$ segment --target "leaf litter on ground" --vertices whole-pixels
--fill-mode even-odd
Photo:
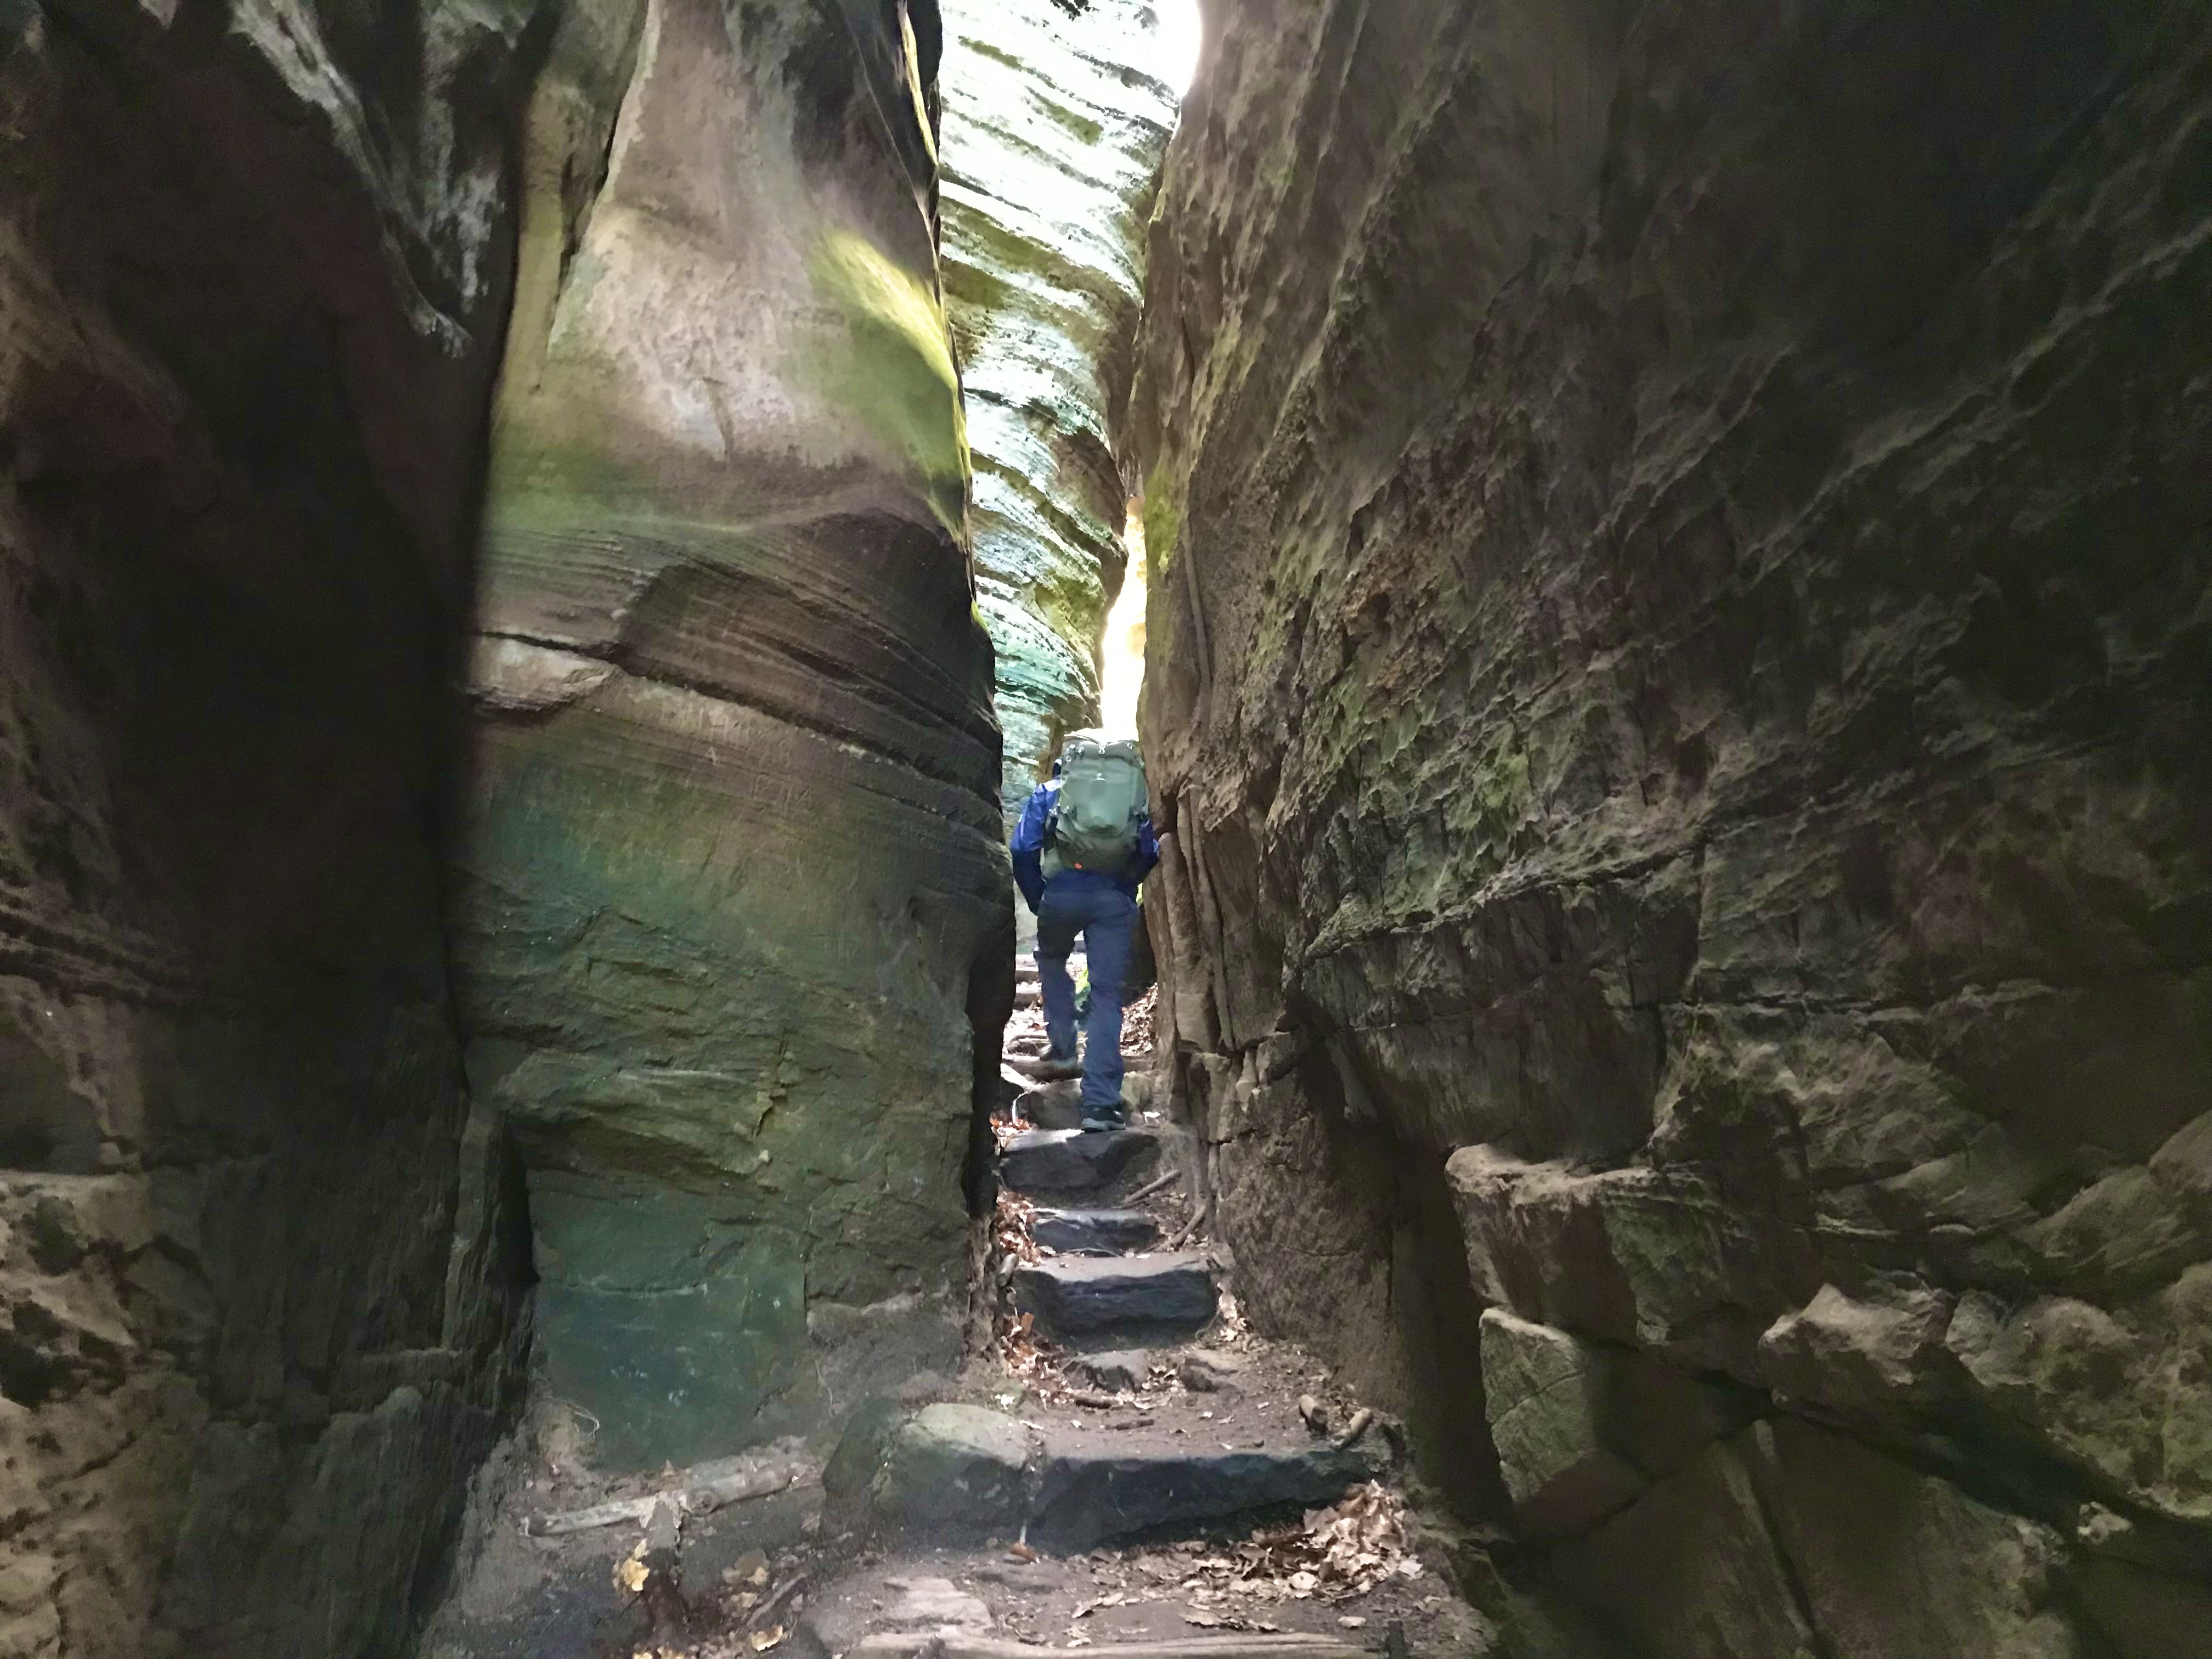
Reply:
[[[1133,1563],[1139,1572],[1164,1589],[1171,1586],[1188,1596],[1199,1613],[1228,1616],[1223,1610],[1237,1603],[1315,1599],[1337,1604],[1365,1595],[1389,1579],[1418,1579],[1424,1571],[1408,1547],[1404,1498],[1376,1481],[1356,1486],[1334,1505],[1309,1511],[1299,1523],[1256,1529],[1243,1542],[1213,1545],[1187,1540],[1142,1553]]]

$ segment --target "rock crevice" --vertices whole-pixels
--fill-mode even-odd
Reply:
[[[1095,724],[1099,715],[1100,635],[1129,557],[1122,535],[1129,495],[1123,418],[1133,373],[1146,225],[1176,101],[1152,63],[1159,25],[1146,0],[1097,0],[1072,15],[1017,0],[958,0],[948,5],[943,142],[945,285],[962,368],[975,471],[974,521],[978,605],[997,647],[997,714],[1006,737],[1002,792],[1006,812],[1017,813],[1067,732]]]

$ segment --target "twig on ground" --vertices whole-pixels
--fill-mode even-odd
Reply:
[[[1214,1206],[1210,1197],[1188,1220],[1168,1240],[1164,1248],[1170,1250],[1180,1249],[1193,1240],[1210,1222]]]
[[[766,1624],[770,1616],[807,1583],[809,1575],[803,1571],[797,1573],[760,1603],[748,1616],[748,1626],[757,1628]]]
[[[1126,1206],[1131,1206],[1170,1186],[1181,1178],[1181,1171],[1170,1171],[1131,1193],[1124,1202]]]

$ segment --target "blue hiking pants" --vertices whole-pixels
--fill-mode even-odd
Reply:
[[[1138,902],[1116,885],[1056,878],[1046,884],[1039,911],[1036,954],[1050,1053],[1071,1059],[1076,1051],[1075,990],[1066,963],[1079,933],[1084,938],[1088,963],[1090,1003],[1085,1032],[1081,1105],[1121,1110],[1123,1070],[1121,1045],[1124,998],[1139,913]]]

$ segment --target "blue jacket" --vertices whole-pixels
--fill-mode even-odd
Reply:
[[[1038,911],[1047,883],[1042,867],[1048,819],[1060,783],[1056,777],[1032,792],[1012,840],[1012,864],[1017,884],[1031,911]],[[1133,898],[1143,878],[1158,862],[1158,842],[1148,816],[1139,822],[1137,854],[1127,869],[1118,874],[1073,869],[1061,871],[1052,880],[1070,888],[1116,886]]]

